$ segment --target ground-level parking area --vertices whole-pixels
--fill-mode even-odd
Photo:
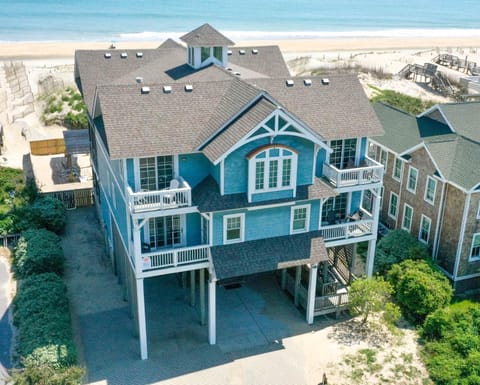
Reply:
[[[90,384],[126,385],[167,384],[318,384],[328,361],[328,353],[319,342],[318,332],[333,321],[324,317],[317,318],[311,327],[306,323],[304,311],[297,309],[271,273],[246,277],[240,287],[230,289],[218,285],[216,300],[217,317],[216,321],[217,345],[208,345],[208,327],[200,325],[200,308],[197,299],[195,307],[190,305],[190,289],[181,287],[179,276],[173,275],[145,279],[145,290],[149,360],[140,360],[139,344],[129,304],[123,300],[125,296],[105,254],[103,240],[92,209],[70,210],[68,226],[63,240],[67,261],[67,277],[77,333]]]

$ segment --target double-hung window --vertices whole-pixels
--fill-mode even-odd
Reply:
[[[291,220],[290,233],[296,233],[307,232],[309,229],[310,205],[303,205],[301,206],[295,206],[291,208]]]
[[[403,163],[399,157],[395,158],[395,159],[393,171],[393,179],[400,181],[402,176],[403,168]]]
[[[437,182],[436,180],[429,176],[427,176],[424,199],[427,202],[433,205],[434,204],[436,192]]]
[[[389,206],[388,215],[394,219],[396,219],[397,218],[399,198],[397,194],[393,192],[391,192],[390,195],[390,201]]]
[[[410,232],[412,223],[413,215],[413,208],[407,204],[404,204],[404,210],[403,215],[402,228]]]
[[[410,166],[409,169],[407,185],[407,190],[414,194],[416,193],[417,182],[418,174],[418,170],[415,168]]]
[[[244,240],[244,214],[235,214],[231,215],[224,215],[224,244],[230,243],[241,242]]]
[[[480,258],[480,233],[474,233],[473,236],[471,249],[470,256],[470,260],[479,260]]]
[[[379,162],[384,166],[385,170],[387,169],[388,157],[388,152],[386,150],[382,149],[381,149],[380,150]]]
[[[431,223],[431,219],[423,214],[422,213],[420,226],[418,239],[422,242],[424,243],[428,243],[430,235]]]
[[[286,147],[278,146],[270,146],[248,156],[249,162],[249,189],[250,193],[260,193],[274,191],[291,189],[295,188],[296,182],[296,175],[297,155],[294,150]]]

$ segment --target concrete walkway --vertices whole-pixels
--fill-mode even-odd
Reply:
[[[322,356],[322,346],[318,346],[310,336],[317,330],[334,322],[325,318],[311,326],[306,324],[304,312],[295,308],[291,300],[280,289],[273,275],[267,274],[249,277],[241,287],[229,290],[223,287],[217,287],[217,345],[208,345],[207,327],[200,325],[199,309],[189,305],[189,289],[181,289],[177,275],[149,278],[145,283],[149,360],[140,361],[139,344],[127,302],[123,302],[123,292],[104,252],[104,245],[93,209],[78,209],[68,212],[68,224],[63,243],[67,259],[66,275],[74,314],[74,321],[82,350],[81,354],[87,367],[89,384],[102,385],[192,384],[199,385],[302,384],[315,385],[321,382],[321,374],[315,362]]]

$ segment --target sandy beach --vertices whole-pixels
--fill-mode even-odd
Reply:
[[[356,39],[344,38],[309,39],[299,40],[249,40],[237,42],[237,46],[249,46],[278,45],[283,53],[307,53],[341,51],[355,51],[396,49],[455,48],[467,48],[480,46],[480,38],[465,38],[460,37],[442,38],[412,38],[364,38]],[[110,42],[92,42],[76,41],[74,42],[18,42],[0,43],[0,60],[51,58],[72,58],[76,49],[105,49],[110,46]],[[158,47],[161,41],[122,41],[115,43],[118,49],[146,49]]]

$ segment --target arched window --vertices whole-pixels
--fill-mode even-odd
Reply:
[[[271,145],[254,150],[247,157],[249,164],[249,199],[252,193],[258,193],[291,189],[295,189],[296,183],[297,159],[297,152],[291,148],[281,145]]]

